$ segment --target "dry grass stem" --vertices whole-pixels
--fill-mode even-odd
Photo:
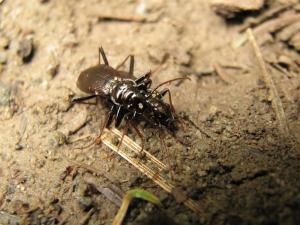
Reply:
[[[254,50],[255,55],[257,59],[261,73],[266,84],[270,91],[271,98],[272,102],[272,105],[275,111],[278,122],[279,122],[280,130],[285,137],[289,137],[289,130],[285,114],[280,97],[279,96],[275,85],[272,76],[268,73],[262,54],[253,34],[252,29],[248,28],[250,29],[247,29],[247,34],[250,41]]]
[[[113,138],[117,136],[120,140],[122,133],[114,128],[111,130],[105,129],[104,133],[102,136],[102,143],[103,143],[112,150],[114,151],[140,171],[158,185],[168,193],[173,194],[175,189],[175,186],[169,183],[163,176],[158,173],[163,169],[167,168],[162,162],[145,150],[143,150],[145,157],[148,162],[152,162],[154,168],[151,168],[143,163],[138,157],[132,156],[132,152],[137,154],[141,152],[141,147],[127,136],[124,137],[122,145],[118,150],[117,144],[113,144]],[[202,210],[199,204],[187,197],[183,204],[184,204],[193,211],[199,216],[202,214]],[[183,192],[179,194],[186,196]]]

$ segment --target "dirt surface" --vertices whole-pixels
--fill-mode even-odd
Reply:
[[[124,192],[134,187],[143,188],[157,195],[166,209],[164,217],[169,217],[162,223],[162,217],[153,207],[137,201],[132,206],[126,220],[127,224],[187,224],[300,224],[300,89],[299,30],[291,28],[283,33],[283,26],[268,33],[255,33],[261,48],[268,70],[274,81],[284,110],[289,131],[285,133],[281,132],[269,92],[249,43],[239,44],[245,27],[263,25],[282,15],[299,15],[300,5],[287,7],[270,17],[255,24],[246,18],[262,15],[280,5],[280,1],[276,2],[271,1],[262,9],[254,14],[227,21],[215,14],[207,1],[146,1],[46,0],[8,0],[0,2],[0,179],[0,223],[18,224],[22,221],[27,224],[110,224],[119,207],[94,188],[115,186]],[[70,100],[75,96],[85,96],[76,88],[76,81],[80,71],[98,63],[98,46],[103,46],[111,65],[116,65],[131,53],[136,57],[136,76],[161,66],[159,72],[153,75],[154,84],[181,76],[188,76],[192,80],[170,85],[174,106],[185,124],[175,138],[167,136],[168,153],[161,151],[160,142],[155,130],[142,129],[146,139],[146,148],[163,161],[170,161],[175,174],[174,183],[201,205],[202,215],[197,215],[160,188],[129,164],[104,146],[97,146],[87,149],[77,149],[88,144],[98,134],[105,110],[101,107],[90,105],[71,105]],[[130,21],[107,20],[107,16],[122,18]],[[84,221],[89,211],[92,215]],[[90,165],[92,169],[79,165]]]

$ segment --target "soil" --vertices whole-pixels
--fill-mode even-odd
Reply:
[[[254,14],[241,15],[236,19],[225,20],[213,11],[208,1],[152,1],[47,0],[5,1],[0,2],[0,124],[0,224],[78,224],[110,224],[117,212],[119,207],[91,187],[88,181],[92,179],[96,187],[116,186],[124,192],[135,187],[144,188],[160,198],[165,208],[164,213],[150,205],[139,201],[134,202],[126,218],[125,224],[300,224],[300,101],[299,52],[294,45],[276,38],[276,33],[272,33],[269,40],[261,45],[261,50],[280,97],[290,133],[282,133],[269,93],[250,43],[234,47],[242,35],[240,29],[248,22],[247,17],[255,17],[276,7],[278,2],[269,1],[268,5]],[[159,187],[129,164],[103,145],[85,149],[79,148],[88,144],[97,136],[103,117],[107,112],[102,106],[69,103],[73,97],[85,96],[75,85],[80,71],[98,63],[98,46],[103,46],[111,65],[115,66],[131,53],[135,55],[135,76],[140,75],[152,69],[161,68],[152,76],[154,85],[166,80],[186,75],[191,79],[170,85],[173,103],[184,125],[175,138],[168,135],[165,140],[169,152],[161,151],[160,142],[155,130],[141,128],[146,138],[146,148],[164,162],[170,161],[175,175],[172,181],[202,206],[202,215],[197,215]],[[83,220],[92,207],[93,213],[87,220]],[[91,165],[95,170],[89,170],[79,164]],[[281,71],[271,66],[273,62],[281,67]],[[292,11],[299,15],[299,4]],[[291,13],[288,8],[283,13]],[[124,17],[128,21],[119,21]]]

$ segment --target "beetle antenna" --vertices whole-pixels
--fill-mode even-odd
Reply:
[[[153,89],[149,96],[150,96],[160,87],[166,84],[170,83],[174,81],[181,80],[186,80],[184,79],[192,80],[188,77],[179,77],[181,78],[177,78],[169,80],[168,80],[160,84]]]

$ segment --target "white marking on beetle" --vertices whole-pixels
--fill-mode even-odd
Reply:
[[[138,106],[140,109],[143,109],[143,104],[141,103],[139,103]]]

